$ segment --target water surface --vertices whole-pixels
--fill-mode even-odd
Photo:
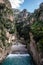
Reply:
[[[33,62],[31,56],[28,54],[12,54],[8,55],[8,56],[3,62],[1,65],[33,65]]]

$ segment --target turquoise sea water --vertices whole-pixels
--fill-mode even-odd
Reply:
[[[16,55],[12,54],[14,55],[10,55],[2,62],[4,63],[0,64],[1,65],[33,65],[33,63],[31,58],[32,57],[27,54],[26,56],[26,54],[22,55]]]

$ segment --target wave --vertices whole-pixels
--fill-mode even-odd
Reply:
[[[13,57],[24,56],[31,56],[28,54],[10,54],[6,57],[8,58],[9,57]]]

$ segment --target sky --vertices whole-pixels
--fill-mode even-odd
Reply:
[[[39,4],[43,2],[43,0],[9,0],[11,3],[12,8],[19,9],[21,10],[26,9],[30,12],[32,12],[36,9],[39,8]]]

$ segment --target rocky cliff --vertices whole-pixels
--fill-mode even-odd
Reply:
[[[9,40],[9,36],[12,32],[13,22],[13,14],[10,3],[8,0],[0,0],[0,62],[1,62],[4,60],[2,59],[6,59],[5,58],[9,53],[9,52],[11,45],[11,40]]]
[[[32,34],[30,34],[30,40],[31,40],[30,43],[31,46],[30,46],[30,49],[31,49],[33,56],[34,59],[38,65],[43,65],[43,3],[41,3],[38,9],[34,11],[33,15],[35,16],[33,18],[34,20],[32,21],[32,24],[31,24],[31,32],[32,32]],[[34,53],[32,49],[34,48]],[[33,48],[32,48],[32,45],[33,45]],[[33,38],[31,38],[32,36]],[[33,44],[31,45],[31,43]],[[34,55],[36,56],[34,57]],[[35,54],[34,54],[35,53]]]

